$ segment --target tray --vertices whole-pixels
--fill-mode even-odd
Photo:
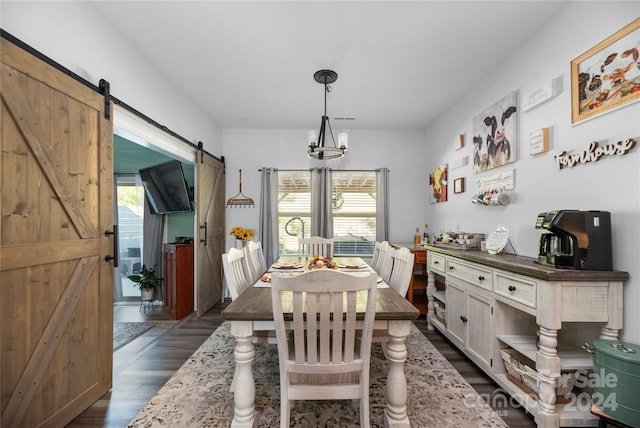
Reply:
[[[438,247],[455,250],[469,251],[480,250],[480,240],[474,240],[469,244],[447,243],[437,243],[431,245]]]

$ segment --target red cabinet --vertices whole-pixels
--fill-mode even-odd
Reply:
[[[420,314],[426,314],[427,310],[427,295],[426,297],[427,279],[426,267],[427,259],[427,250],[421,245],[416,247],[413,243],[399,244],[392,244],[393,248],[406,247],[414,254],[414,271],[409,286],[407,294],[407,300],[420,310]]]
[[[427,284],[426,266],[427,260],[427,253],[424,247],[409,247],[409,250],[415,255],[414,262],[414,273],[409,286],[407,298],[409,302],[410,302],[420,310],[421,314],[426,314],[427,310],[426,288]]]
[[[181,319],[188,315],[194,311],[194,249],[192,244],[164,244],[163,249],[163,261],[165,292],[165,310],[171,313],[177,319]]]

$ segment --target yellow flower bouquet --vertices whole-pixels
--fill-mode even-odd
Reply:
[[[251,239],[255,236],[255,233],[253,229],[248,228],[236,227],[232,227],[230,234],[234,236],[235,238],[240,240],[247,241]]]

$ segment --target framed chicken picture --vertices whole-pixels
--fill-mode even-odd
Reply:
[[[640,17],[634,21],[576,58],[571,63],[571,97],[572,123],[576,123],[640,100]]]
[[[504,165],[515,161],[517,152],[517,116],[516,91],[510,93],[477,115],[473,119],[473,172],[477,173]]]

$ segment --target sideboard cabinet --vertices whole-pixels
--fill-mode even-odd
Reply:
[[[562,373],[593,370],[592,357],[579,346],[598,338],[617,340],[623,317],[623,284],[629,273],[616,271],[586,271],[555,269],[539,265],[531,258],[504,254],[492,255],[484,252],[457,250],[438,245],[429,245],[427,261],[428,280],[427,291],[428,305],[427,320],[429,330],[437,329],[448,338],[508,393],[531,413],[539,427],[580,426],[597,426],[599,420],[590,413],[590,395],[567,397],[558,397],[555,391]],[[534,394],[513,380],[505,366],[504,356],[514,352],[533,363],[536,390]],[[444,291],[436,288],[436,283],[445,285]]]
[[[194,311],[194,250],[192,244],[164,244],[163,249],[163,261],[165,292],[165,310],[170,313],[178,320],[183,318]]]

